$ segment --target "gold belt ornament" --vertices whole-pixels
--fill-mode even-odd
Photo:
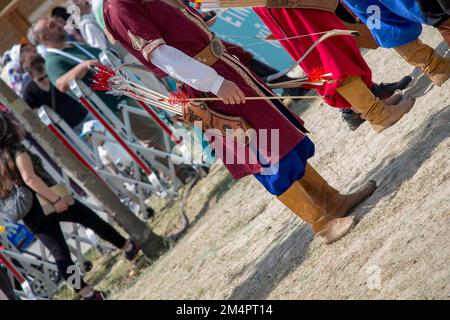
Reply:
[[[200,62],[209,66],[211,66],[219,60],[222,56],[225,51],[225,48],[223,44],[219,38],[215,36],[210,43],[210,44],[197,54],[195,55],[194,59],[195,59]]]

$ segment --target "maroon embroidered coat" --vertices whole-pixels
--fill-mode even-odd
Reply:
[[[180,0],[104,0],[104,16],[107,29],[115,39],[119,42],[142,63],[158,76],[166,76],[163,72],[148,61],[149,54],[160,45],[166,44],[172,46],[193,57],[209,45],[213,36],[198,13]],[[259,129],[279,129],[279,159],[281,159],[293,149],[304,137],[303,121],[280,104],[263,101],[253,100],[240,105],[226,105],[221,102],[215,102],[208,105],[214,110],[230,116],[239,116],[245,119],[258,133],[258,142],[260,137]],[[237,84],[246,96],[257,96],[274,95],[263,82],[243,66],[241,62],[226,52],[212,67],[219,75]],[[252,174],[260,173],[262,164],[245,162],[241,164],[228,164],[224,162],[229,171],[236,179]],[[271,155],[272,145],[270,137],[266,146],[257,146],[263,155]],[[191,97],[198,97],[200,93],[191,88],[187,91]],[[231,148],[227,143],[226,148]]]

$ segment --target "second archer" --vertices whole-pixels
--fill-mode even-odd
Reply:
[[[323,66],[326,71],[332,73],[336,82],[327,84],[317,89],[320,95],[328,97],[324,99],[329,105],[339,108],[350,108],[361,114],[362,118],[368,120],[375,131],[380,132],[394,124],[413,107],[415,99],[403,99],[402,94],[396,94],[385,100],[378,99],[391,95],[379,90],[373,90],[372,73],[361,54],[354,39],[350,36],[336,36],[321,43],[299,64],[306,73],[318,66]],[[321,35],[297,38],[305,34],[315,34],[336,29],[347,29],[334,13],[339,1],[330,0],[327,5],[314,9],[294,8],[282,7],[270,8],[270,1],[268,7],[255,7],[254,9],[270,30],[288,52],[296,61],[300,59],[308,49]],[[399,82],[399,89],[403,89],[402,84]]]

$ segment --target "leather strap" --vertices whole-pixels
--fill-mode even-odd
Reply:
[[[204,131],[211,129],[216,129],[224,136],[228,136],[231,132],[227,130],[232,130],[233,134],[232,138],[245,145],[248,145],[250,141],[246,133],[252,127],[241,117],[228,116],[212,110],[205,104],[190,104],[184,107],[183,116],[176,115],[173,120],[185,123],[190,125],[201,124],[201,129]]]
[[[268,0],[267,7],[270,8],[293,8],[310,9],[314,9],[332,12],[336,12],[335,11],[339,3],[339,0]]]
[[[206,65],[211,66],[215,64],[220,58],[222,55],[224,51],[224,46],[221,41],[218,37],[214,37],[210,44],[201,51],[196,55],[194,57],[196,60]]]
[[[190,104],[184,108],[183,116],[177,116],[175,120],[190,124],[195,124],[195,122],[200,122],[202,126],[201,130],[215,129],[219,131],[223,136],[227,136],[230,132],[234,132],[232,138],[245,145],[248,145],[250,141],[246,133],[252,127],[241,117],[228,116],[212,110],[205,104]],[[215,36],[209,45],[193,57],[198,61],[210,67],[216,63],[224,53],[225,48],[220,39]]]
[[[359,48],[365,48],[374,50],[380,47],[379,46],[379,45],[366,25],[362,23],[357,23],[353,24],[342,21],[346,27],[347,29],[352,30],[358,31],[360,35],[355,37],[354,38]]]

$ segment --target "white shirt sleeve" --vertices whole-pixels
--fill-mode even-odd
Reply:
[[[214,69],[204,64],[185,54],[181,51],[169,45],[161,45],[152,51],[149,57],[151,63],[172,77],[188,85],[197,90],[204,92],[210,92],[216,95],[220,88],[224,80]]]
[[[94,23],[90,23],[88,22],[83,26],[82,31],[82,35],[87,44],[88,44],[92,47],[97,48],[103,51],[104,49],[105,51],[108,47],[107,42],[105,35],[101,29],[96,25]]]

